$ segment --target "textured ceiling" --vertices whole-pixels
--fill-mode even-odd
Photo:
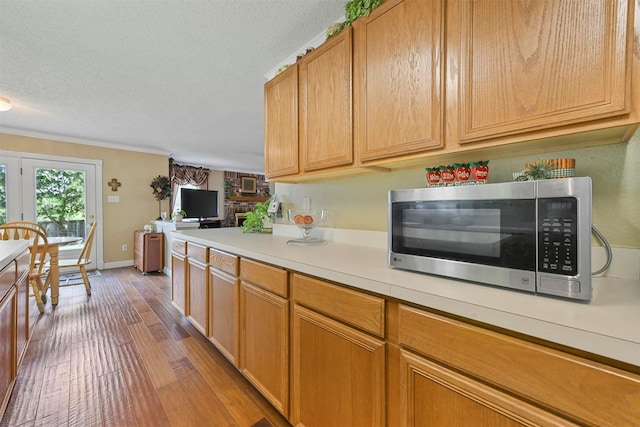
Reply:
[[[265,75],[343,16],[345,0],[44,0],[0,0],[0,95],[12,99],[13,109],[0,113],[0,132],[169,154],[180,163],[200,165],[219,170],[231,170],[262,173],[264,169],[263,90]]]

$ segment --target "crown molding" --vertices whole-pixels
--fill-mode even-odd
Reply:
[[[169,151],[131,146],[88,139],[56,134],[33,131],[24,129],[4,127],[0,125],[0,133],[44,139],[62,142],[80,144],[127,151],[140,152],[150,154],[154,154],[168,156],[172,155]]]

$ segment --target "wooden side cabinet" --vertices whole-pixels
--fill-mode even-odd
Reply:
[[[163,233],[153,232],[145,232],[140,230],[134,231],[134,264],[136,268],[144,274],[151,272],[163,270],[163,262],[164,258],[163,245]]]

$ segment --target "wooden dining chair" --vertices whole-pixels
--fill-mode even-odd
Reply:
[[[91,253],[92,245],[97,225],[95,221],[88,226],[90,227],[82,249],[77,260],[59,260],[59,266],[60,270],[67,268],[78,268],[82,276],[84,284],[86,289],[87,295],[91,295],[91,288],[89,279],[86,271],[85,266],[91,263]]]
[[[46,230],[43,226],[36,222],[28,221],[23,221],[25,220],[21,221],[13,221],[5,223],[4,225],[13,225],[32,228],[39,231],[46,236],[48,236],[48,234]],[[47,252],[44,256],[48,259],[49,254]],[[46,303],[46,300],[43,301]]]
[[[3,224],[6,225],[14,225],[23,227],[27,227],[35,229],[41,231],[42,234],[47,235],[47,231],[46,230],[43,226],[36,222],[28,221],[13,221]]]
[[[46,292],[50,284],[48,275],[49,271],[46,261],[48,250],[48,243],[46,234],[38,228],[28,224],[24,225],[19,225],[12,223],[0,225],[0,240],[28,240],[31,242],[30,249],[29,280],[40,312],[44,313],[44,304],[46,301]]]

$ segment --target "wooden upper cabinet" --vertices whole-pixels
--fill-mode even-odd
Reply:
[[[631,71],[633,32],[631,27],[630,12],[632,0],[597,0],[586,2],[547,0],[533,0],[525,2],[494,0],[455,0],[449,3],[448,48],[451,72],[458,81],[448,94],[458,98],[457,126],[454,118],[448,116],[451,140],[465,143],[524,133],[623,115],[630,112]]]
[[[299,94],[300,106],[299,111],[301,168],[305,171],[309,171],[353,164],[352,111],[352,29],[348,27],[303,58],[299,66]]]
[[[366,17],[359,18],[354,24],[354,133],[357,156],[361,162],[408,154],[415,154],[442,147],[443,99],[442,62],[444,18],[442,1],[407,0],[401,1],[388,0]]]
[[[299,170],[298,161],[298,65],[294,64],[265,84],[264,90],[265,124],[265,173],[268,178],[297,174]]]

